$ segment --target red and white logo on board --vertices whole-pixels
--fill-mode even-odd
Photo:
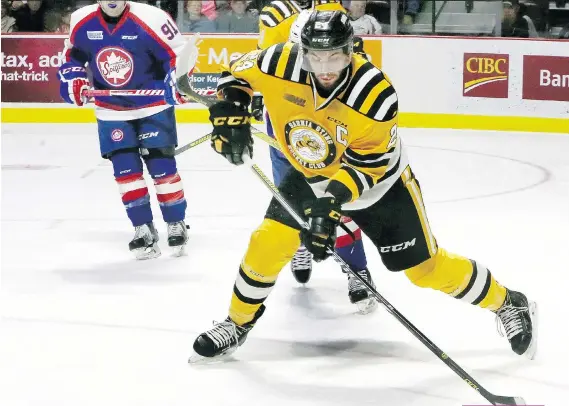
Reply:
[[[463,59],[463,97],[508,98],[509,58],[509,54],[465,53]]]
[[[121,141],[124,137],[124,134],[122,130],[118,129],[114,129],[111,133],[111,139],[116,142],[117,142]]]
[[[100,73],[104,80],[110,85],[114,87],[120,87],[126,85],[130,80],[132,78],[134,65],[132,55],[120,47],[106,47],[99,51],[96,57],[96,63]]]
[[[569,57],[553,56],[525,55],[523,61],[523,83],[522,98],[530,100],[544,100],[569,102]]]

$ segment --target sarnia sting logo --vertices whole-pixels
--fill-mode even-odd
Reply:
[[[295,120],[285,124],[285,133],[287,145],[290,152],[298,163],[308,169],[320,169],[324,168],[333,162],[336,156],[336,147],[333,139],[325,128],[309,120]]]
[[[133,73],[133,58],[128,52],[121,48],[113,47],[107,47],[100,50],[96,57],[96,63],[100,73],[104,80],[110,85],[114,87],[120,87],[126,85],[132,77]]]

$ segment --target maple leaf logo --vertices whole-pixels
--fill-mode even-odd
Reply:
[[[118,86],[122,85],[129,80],[132,73],[132,59],[126,54],[117,49],[117,53],[114,50],[109,53],[105,52],[99,57],[99,68],[106,81],[112,85]]]

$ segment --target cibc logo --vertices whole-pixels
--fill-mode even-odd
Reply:
[[[468,97],[507,98],[508,94],[509,64],[509,54],[486,54],[464,53],[463,76],[463,96]]]

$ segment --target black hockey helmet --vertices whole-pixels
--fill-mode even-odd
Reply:
[[[314,72],[323,71],[340,71],[350,64],[353,51],[353,40],[354,32],[347,14],[341,11],[314,11],[310,16],[308,20],[303,27],[301,33],[301,47],[303,54],[303,69]],[[318,54],[330,56],[328,63],[321,64],[322,59]]]

